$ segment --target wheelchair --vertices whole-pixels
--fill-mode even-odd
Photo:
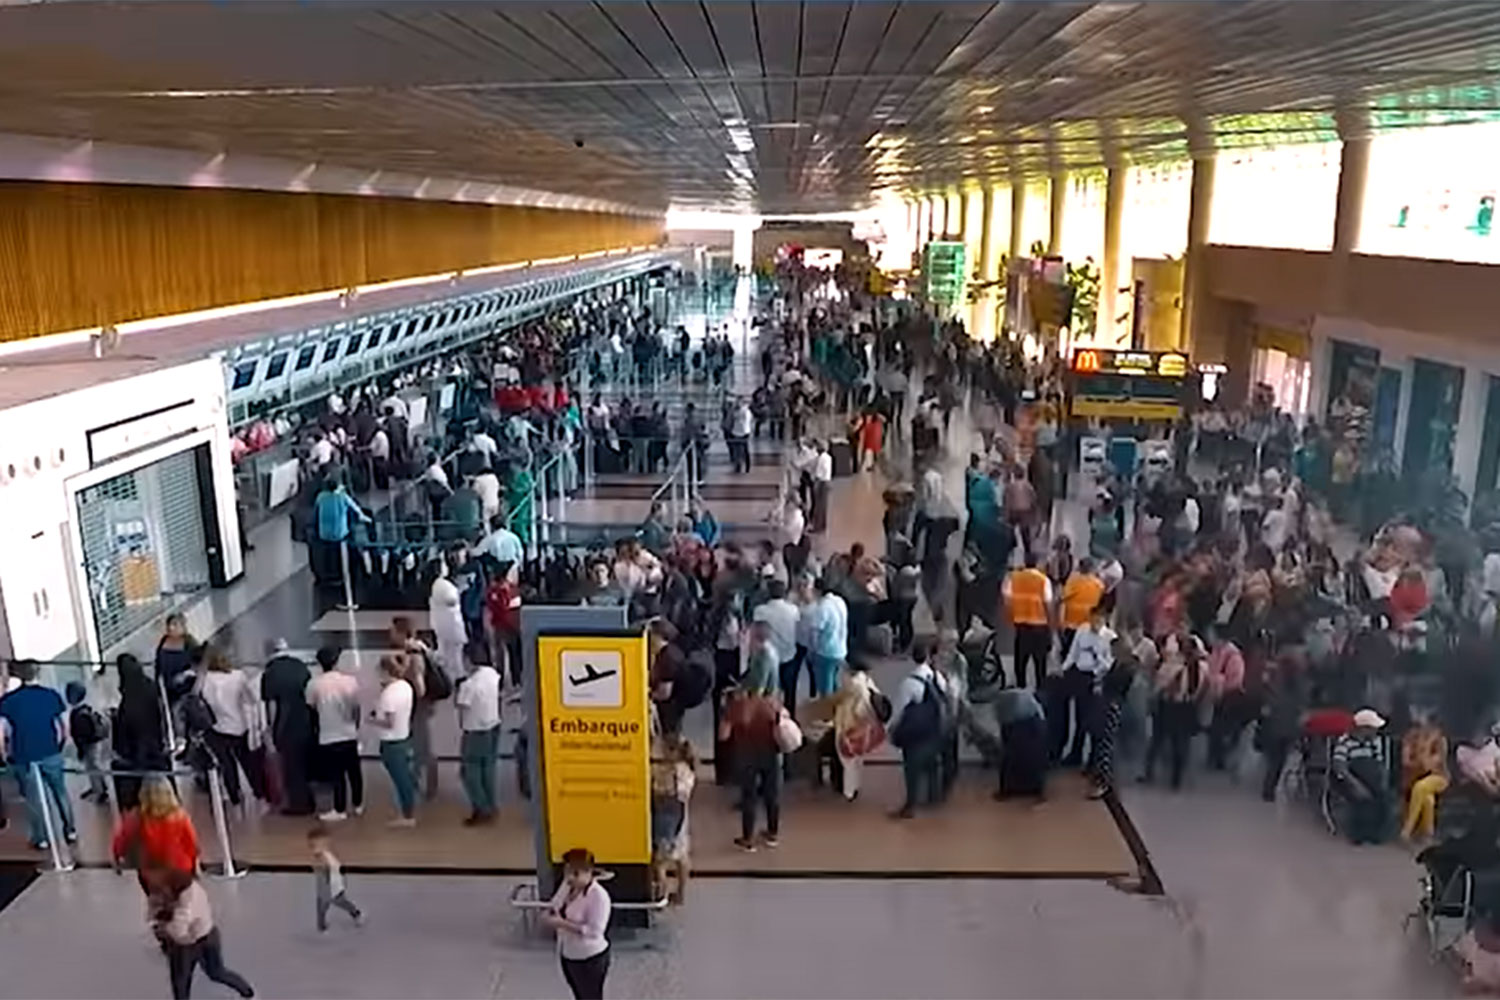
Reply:
[[[1311,808],[1330,834],[1337,836],[1342,832],[1340,798],[1335,790],[1331,772],[1332,746],[1335,738],[1304,733],[1300,737],[1290,753],[1281,779],[1282,793],[1286,800],[1300,802]]]
[[[1406,916],[1402,927],[1408,931],[1414,924],[1422,926],[1431,961],[1444,961],[1452,954],[1451,950],[1474,922],[1476,879],[1474,871],[1462,864],[1445,859],[1429,848],[1417,856],[1424,869],[1419,880],[1420,894],[1416,908]]]

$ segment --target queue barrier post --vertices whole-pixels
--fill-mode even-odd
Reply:
[[[59,873],[68,872],[74,870],[75,864],[71,856],[65,861],[63,855],[61,842],[52,813],[48,789],[42,775],[40,765],[32,762],[29,766],[32,792],[36,797],[36,807],[40,810],[43,823],[43,828],[52,862],[52,871]]]
[[[218,840],[222,857],[222,866],[219,876],[228,880],[242,877],[246,872],[237,868],[234,861],[225,808],[222,779],[217,767],[211,767],[208,771],[211,806],[216,836]]]

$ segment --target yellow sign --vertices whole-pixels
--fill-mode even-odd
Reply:
[[[1182,406],[1176,403],[1134,400],[1083,398],[1074,397],[1071,406],[1071,412],[1073,416],[1149,420],[1176,420],[1182,415]]]
[[[542,771],[549,855],[557,863],[566,851],[579,847],[591,850],[602,864],[644,864],[651,861],[650,804],[650,750],[646,640],[644,634],[620,635],[538,636],[537,658]]]
[[[1173,353],[1164,353],[1158,358],[1157,371],[1159,375],[1171,377],[1184,377],[1187,373],[1187,358],[1181,354]]]

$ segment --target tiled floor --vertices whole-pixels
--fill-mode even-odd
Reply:
[[[1014,880],[696,880],[683,909],[666,915],[644,940],[617,943],[607,993],[611,997],[857,997],[1388,998],[1453,996],[1453,984],[1401,931],[1400,918],[1411,897],[1401,891],[1401,858],[1395,850],[1358,852],[1298,828],[1206,796],[1138,802],[1148,837],[1160,837],[1159,861],[1170,871],[1167,898],[1135,897],[1098,882]],[[515,882],[501,877],[350,876],[350,893],[369,914],[362,930],[337,921],[324,937],[312,930],[312,884],[306,875],[252,874],[237,882],[209,881],[228,961],[266,997],[563,997],[567,994],[546,941],[526,938],[506,901]],[[0,917],[0,997],[153,997],[165,994],[165,966],[142,929],[140,895],[132,879],[94,870],[40,879]],[[200,996],[226,995],[200,982]],[[1159,831],[1180,826],[1175,839]]]
[[[899,770],[879,763],[868,768],[867,790],[853,807],[803,788],[792,790],[781,849],[746,857],[729,848],[735,820],[725,793],[704,782],[693,808],[695,880],[686,907],[668,915],[646,939],[617,946],[608,994],[620,997],[1399,997],[1451,995],[1455,984],[1400,926],[1416,898],[1416,865],[1396,847],[1356,849],[1329,837],[1296,806],[1265,807],[1243,782],[1198,775],[1182,794],[1130,786],[1122,797],[1167,892],[1160,899],[1124,894],[1099,876],[1135,868],[1114,822],[1064,777],[1046,806],[995,805],[987,800],[989,776],[971,771],[948,810],[901,825],[882,815],[898,797]],[[506,876],[352,875],[351,891],[371,917],[362,931],[339,925],[324,938],[313,933],[308,876],[254,872],[239,882],[210,882],[231,965],[246,974],[264,997],[547,997],[567,995],[548,944],[525,938],[506,901],[515,882]],[[143,932],[134,880],[81,870],[42,878],[0,915],[0,997],[147,997],[165,994],[165,966]],[[463,829],[454,763],[443,764],[444,791],[416,831],[385,831],[389,789],[375,764],[368,765],[371,813],[337,833],[347,863],[381,868],[425,867],[440,855],[459,867],[522,870],[531,864],[529,830],[509,787],[498,827]],[[257,586],[216,596],[210,623],[235,620],[230,638],[241,660],[259,659],[261,639],[281,634],[306,651],[331,637],[360,641],[358,672],[365,675],[381,647],[388,611],[314,618],[296,548],[268,537]],[[837,481],[829,533],[816,543],[822,553],[880,539],[882,474],[869,472]],[[238,818],[231,829],[236,857],[262,865],[301,862],[303,821]],[[952,498],[961,503],[961,469],[971,431],[959,413],[944,468]],[[633,515],[644,499],[632,486],[595,501],[604,516]],[[751,516],[763,503],[725,495],[712,498],[722,520]],[[458,742],[451,717],[440,716],[434,730],[438,752],[452,755]],[[889,658],[875,663],[876,682],[891,691],[907,665]],[[700,748],[709,744],[707,712],[697,712],[688,727]],[[86,858],[99,854],[103,814],[83,838]],[[0,835],[0,856],[25,854],[12,833]],[[1058,522],[1076,526],[1082,510],[1064,503]],[[728,483],[727,468],[715,468],[710,480]]]

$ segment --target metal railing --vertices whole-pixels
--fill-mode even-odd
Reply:
[[[75,870],[78,864],[75,815],[72,830],[59,828],[60,817],[55,815],[51,787],[40,763],[31,763],[17,778],[18,783],[26,782],[26,808],[35,808],[39,814],[53,872],[63,873]],[[247,872],[234,861],[222,778],[217,767],[210,767],[206,773],[215,841],[219,850],[219,871],[210,873],[226,879],[240,878]],[[140,779],[161,778],[174,783],[179,779],[194,781],[199,776],[190,769],[155,770],[123,768],[112,766],[98,768],[95,773],[109,782],[107,796],[113,819],[112,830],[120,830],[122,817],[119,806],[118,778]],[[64,764],[60,769],[59,781],[65,781],[69,775],[93,776],[88,768]]]

